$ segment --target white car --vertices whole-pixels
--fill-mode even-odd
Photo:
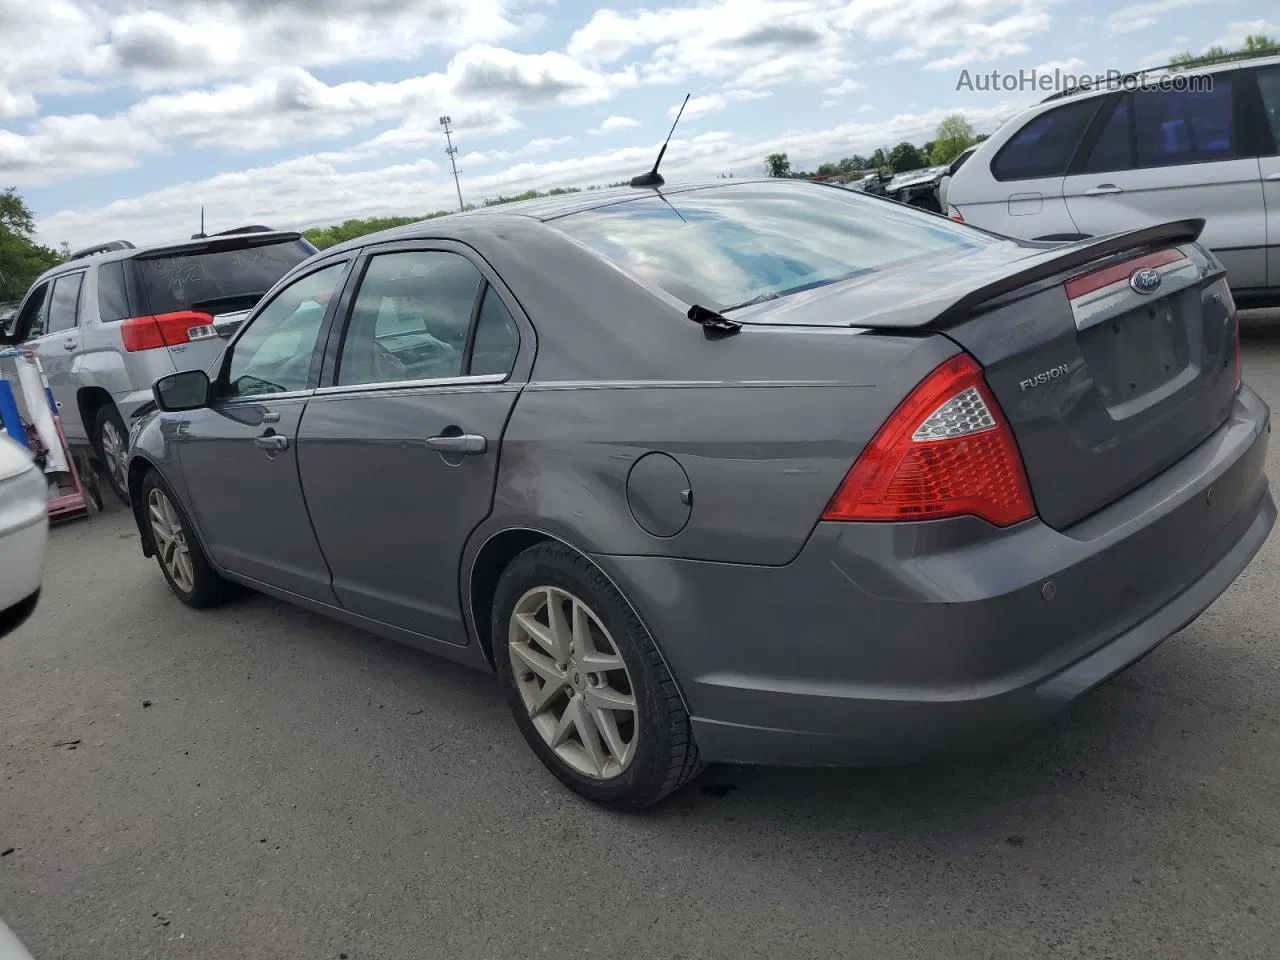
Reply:
[[[978,143],[967,148],[950,163],[939,181],[938,190],[939,203],[943,212],[948,210],[948,194],[950,182],[958,171],[977,150],[982,144]]]
[[[26,448],[5,435],[0,435],[0,637],[19,626],[34,611],[40,592],[48,539],[48,481]]]
[[[1134,80],[1052,96],[1001,126],[953,175],[947,187],[947,213],[954,218],[1007,236],[1033,240],[1071,240],[1129,230],[1164,221],[1201,217],[1207,222],[1200,239],[1226,266],[1230,284],[1238,300],[1280,303],[1280,57],[1267,57],[1181,71],[1135,75]]]

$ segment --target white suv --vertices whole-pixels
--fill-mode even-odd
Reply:
[[[0,343],[20,343],[39,354],[69,444],[90,447],[117,497],[129,503],[124,464],[128,421],[152,400],[151,387],[157,378],[179,371],[208,368],[221,354],[227,336],[284,273],[317,251],[300,233],[251,226],[162,246],[139,248],[124,240],[84,249],[35,280],[9,329],[0,335]]]
[[[1201,239],[1226,266],[1231,287],[1241,302],[1280,303],[1280,56],[1227,63],[1157,76],[1152,71],[1108,88],[1057,94],[1015,117],[989,138],[953,176],[947,190],[948,215],[1000,234],[1031,240],[1071,240],[1138,228],[1155,222],[1199,217],[1207,221]]]

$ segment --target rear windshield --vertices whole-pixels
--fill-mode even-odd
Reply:
[[[310,256],[314,249],[299,238],[271,244],[185,255],[179,254],[153,259],[137,259],[133,261],[137,283],[151,314],[161,314],[191,309],[193,304],[224,299],[239,309],[247,309],[253,302],[232,304],[233,299],[267,292],[284,273]]]
[[[565,216],[552,224],[646,283],[653,283],[681,301],[722,310],[816,287],[926,255],[989,245],[993,239],[944,218],[845,189],[783,181],[710,188],[647,198]]]

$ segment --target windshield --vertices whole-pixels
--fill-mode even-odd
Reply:
[[[976,248],[993,243],[991,238],[941,217],[861,196],[852,191],[810,184],[783,181],[726,186],[646,198],[564,216],[552,223],[641,280],[656,285],[683,302],[723,310],[834,282],[907,260],[944,251]]]
[[[162,314],[191,309],[194,304],[267,292],[284,273],[310,256],[313,249],[301,239],[290,239],[277,243],[211,252],[133,260],[135,275],[151,314]],[[252,307],[252,299],[246,304],[234,304],[236,310]]]

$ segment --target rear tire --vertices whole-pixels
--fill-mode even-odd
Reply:
[[[106,402],[99,408],[94,418],[91,440],[94,451],[102,468],[103,475],[116,497],[127,506],[130,502],[127,482],[126,459],[128,435],[122,419],[112,403]]]
[[[690,722],[676,686],[654,642],[627,602],[595,565],[561,543],[541,543],[519,554],[501,575],[494,598],[491,627],[497,672],[518,728],[539,759],[563,784],[588,800],[623,810],[640,810],[656,804],[694,778],[703,767]],[[562,648],[552,641],[552,603],[570,638]]]
[[[157,471],[151,470],[144,477],[140,492],[142,510],[149,527],[157,561],[172,592],[185,604],[196,609],[206,609],[222,602],[230,595],[229,584],[212,568],[178,500]]]

